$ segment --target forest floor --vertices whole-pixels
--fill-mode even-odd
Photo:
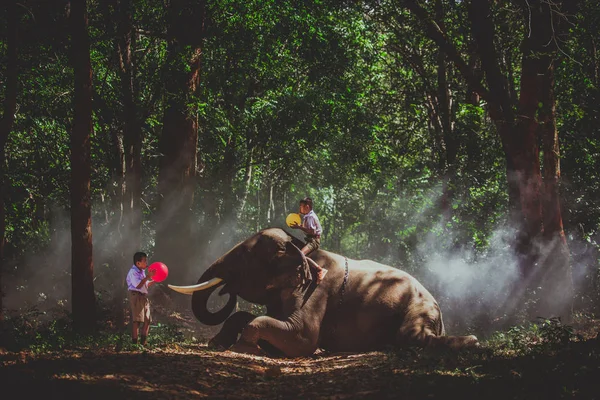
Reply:
[[[17,398],[136,399],[175,399],[200,398],[223,399],[374,399],[386,398],[405,399],[457,398],[498,399],[600,399],[600,340],[595,338],[600,326],[600,321],[589,319],[575,327],[578,339],[558,346],[545,346],[542,351],[516,351],[508,346],[503,353],[483,346],[476,351],[439,354],[420,349],[356,354],[335,354],[320,352],[310,357],[291,359],[262,357],[209,350],[205,343],[214,330],[199,330],[200,326],[189,313],[169,311],[157,305],[154,315],[165,323],[174,322],[185,331],[187,337],[194,335],[199,337],[195,343],[189,340],[167,344],[150,343],[147,348],[130,345],[82,346],[59,351],[10,351],[0,348],[0,387],[3,394],[11,393]]]

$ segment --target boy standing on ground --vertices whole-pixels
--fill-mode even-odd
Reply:
[[[313,210],[313,201],[309,196],[299,201],[300,214],[302,215],[302,221],[301,225],[296,224],[291,226],[292,228],[302,230],[306,235],[306,244],[301,250],[306,256],[320,247],[320,241],[322,232],[322,228],[319,220],[316,214]],[[324,277],[327,271],[319,266],[314,260],[307,258],[307,260],[314,271],[316,276],[316,283],[319,284]]]
[[[142,252],[135,252],[133,259],[134,264],[128,273],[126,280],[128,287],[128,291],[131,310],[132,332],[132,343],[138,344],[138,332],[140,323],[143,323],[141,335],[141,344],[146,345],[151,318],[150,311],[150,303],[148,299],[148,288],[155,283],[151,279],[156,270],[148,270],[148,275],[144,274],[144,271],[147,267],[147,255]]]

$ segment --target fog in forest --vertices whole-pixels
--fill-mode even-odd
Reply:
[[[501,318],[502,307],[508,299],[511,287],[519,279],[518,262],[511,249],[510,245],[515,233],[508,228],[498,228],[491,236],[488,247],[482,253],[466,247],[449,249],[445,242],[451,242],[452,238],[447,236],[443,238],[430,233],[418,246],[419,257],[423,260],[423,267],[418,273],[424,285],[434,296],[440,305],[447,325],[462,322],[473,322],[485,314],[488,318],[495,319]]]
[[[438,229],[431,229],[429,234],[418,241],[415,259],[421,260],[408,268],[434,296],[442,309],[447,331],[455,334],[457,329],[502,321],[509,309],[511,288],[520,278],[517,259],[512,250],[516,231],[500,225],[490,237],[486,249],[475,251],[472,247],[455,245],[456,241],[451,232],[441,228],[444,222],[440,220]],[[33,310],[48,311],[63,308],[70,309],[71,285],[71,244],[69,214],[64,210],[54,209],[51,230],[51,243],[45,250],[37,252],[32,249],[19,264],[12,266],[5,276],[5,285],[11,289],[6,292],[5,303],[6,310]],[[119,254],[121,237],[126,237],[130,233],[116,231],[112,219],[115,214],[105,213],[95,208],[93,225],[94,259],[94,283],[100,302],[110,303],[118,292],[125,289],[125,276],[132,263],[132,255],[139,250],[147,252],[149,256],[149,263],[164,260],[154,259],[152,251],[154,229],[143,233],[144,242],[147,248],[132,249],[121,258]],[[204,271],[217,259],[245,237],[240,237],[238,222],[233,218],[221,223],[219,230],[203,235],[206,247],[200,245],[183,273],[184,281],[169,279],[160,286],[163,291],[170,292],[165,284],[188,285],[196,283]],[[573,259],[573,278],[576,290],[585,280],[591,266],[594,262],[591,255],[584,254]],[[570,241],[570,247],[574,253],[583,253],[586,247],[585,243]],[[228,296],[218,299],[215,293],[211,300],[212,308],[224,303]],[[191,220],[188,232],[198,232],[201,221]],[[284,221],[274,221],[270,226],[283,226]],[[546,249],[540,248],[541,260],[545,260]],[[170,271],[179,266],[169,265]],[[328,250],[325,239],[323,249]],[[185,295],[171,293],[180,297]],[[146,228],[152,225],[145,223]]]
[[[447,244],[452,242],[452,238],[448,236],[441,238],[437,235],[429,234],[418,246],[419,258],[423,260],[423,266],[415,274],[424,285],[434,296],[440,305],[446,325],[446,329],[452,331],[453,326],[499,327],[509,317],[528,319],[525,308],[516,309],[513,287],[524,284],[524,279],[519,270],[519,261],[514,251],[515,230],[505,227],[499,227],[490,235],[489,244],[484,250],[477,251],[468,247],[453,248]],[[586,280],[593,271],[595,260],[592,254],[581,254],[571,258],[573,284],[576,294],[585,289]],[[538,273],[544,275],[552,264],[551,251],[552,244],[545,246],[537,244],[537,252],[540,256]],[[586,249],[587,245],[578,241],[569,241],[570,249]],[[561,286],[568,293],[569,283],[565,281]],[[555,315],[539,315],[538,318],[551,318]],[[558,299],[568,297],[556,293]]]

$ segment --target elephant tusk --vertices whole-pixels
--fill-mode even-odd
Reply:
[[[213,278],[207,282],[203,282],[199,284],[187,286],[182,286],[168,285],[169,288],[180,293],[186,294],[190,295],[197,291],[205,290],[218,284],[224,280],[220,278]]]

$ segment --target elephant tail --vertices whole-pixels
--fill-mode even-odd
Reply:
[[[441,327],[440,332],[440,336],[446,336],[446,333],[444,324],[443,319],[440,312],[440,323]]]
[[[436,301],[435,305],[435,309],[436,307],[439,317],[435,320],[434,321],[434,327],[433,331],[439,336],[446,336],[445,326],[444,325],[443,321],[442,312],[439,306]]]
[[[434,330],[432,326],[418,327],[414,326],[407,329],[402,329],[398,332],[397,341],[398,347],[414,346],[426,348],[443,349],[455,349],[474,348],[479,346],[479,342],[476,336],[472,335],[466,336],[454,336],[438,335],[439,330]]]

